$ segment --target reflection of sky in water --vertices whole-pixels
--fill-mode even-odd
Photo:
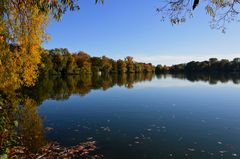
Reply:
[[[240,156],[240,110],[239,85],[235,85],[230,82],[225,84],[210,85],[204,82],[191,82],[184,80],[166,78],[168,79],[154,79],[151,81],[136,83],[132,89],[127,89],[123,87],[114,87],[105,91],[99,90],[93,90],[88,94],[84,96],[72,95],[68,100],[62,101],[46,100],[39,109],[39,113],[44,119],[44,126],[54,127],[54,131],[47,133],[47,139],[57,141],[64,145],[73,145],[85,140],[90,137],[97,141],[100,151],[109,159],[138,159],[147,158],[151,159],[166,158],[192,158],[196,159],[237,158]]]

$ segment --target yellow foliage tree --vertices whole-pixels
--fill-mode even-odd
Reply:
[[[48,12],[42,12],[37,5],[33,5],[30,0],[21,1],[7,0],[1,0],[0,5],[0,45],[0,82],[1,84],[0,89],[12,89],[14,90],[18,88],[23,85],[28,86],[32,86],[37,78],[38,72],[38,66],[41,60],[41,45],[48,37],[45,32],[45,29],[48,22],[49,17]]]

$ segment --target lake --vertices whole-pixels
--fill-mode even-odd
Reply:
[[[185,158],[198,159],[213,159],[220,158],[224,159],[239,158],[240,154],[240,81],[239,75],[160,75],[143,74],[137,75],[133,75],[94,76],[71,76],[64,78],[59,77],[43,78],[33,89],[24,89],[23,93],[36,102],[38,106],[34,118],[40,126],[36,126],[27,124],[26,134],[32,131],[39,131],[43,132],[43,137],[28,145],[35,146],[43,140],[48,142],[55,141],[64,146],[72,146],[87,140],[94,140],[100,153],[107,159],[181,159]],[[30,111],[26,114],[35,114]]]

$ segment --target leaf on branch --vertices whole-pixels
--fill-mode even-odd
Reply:
[[[206,9],[207,14],[208,14],[213,17],[215,17],[215,13],[212,7],[208,5],[207,5],[205,9]]]

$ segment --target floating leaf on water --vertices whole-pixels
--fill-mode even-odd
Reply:
[[[88,137],[87,140],[92,140],[94,138],[92,137]]]
[[[178,140],[179,142],[182,141],[183,137],[180,137]]]
[[[46,127],[45,130],[49,132],[49,131],[53,131],[53,128],[49,127]]]
[[[68,159],[73,158],[95,159],[99,159],[103,158],[103,156],[98,154],[93,153],[96,149],[95,141],[86,141],[88,142],[81,143],[78,145],[70,147],[63,147],[61,146],[57,143],[50,143],[40,148],[39,152],[37,153],[31,153],[31,151],[29,155],[29,150],[26,148],[21,146],[11,149],[11,156],[10,157],[11,159],[14,155],[14,158],[32,158],[39,159],[44,158],[42,159],[60,158],[64,159],[64,158]],[[20,152],[23,152],[19,155],[22,157],[18,156]]]
[[[221,154],[228,152],[224,150],[222,150],[218,152],[222,153]]]
[[[190,148],[188,148],[189,151],[194,152],[195,150],[196,149]]]
[[[102,125],[101,129],[104,131],[110,132],[112,130],[108,127],[103,127]]]
[[[237,157],[238,155],[234,153],[233,155],[232,153],[232,156]]]

